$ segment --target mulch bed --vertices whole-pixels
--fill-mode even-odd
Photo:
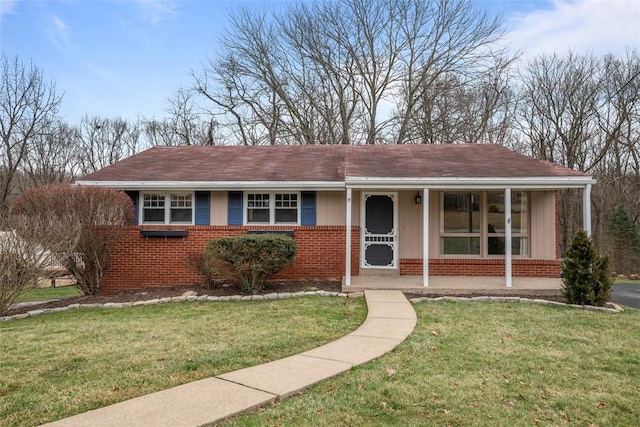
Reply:
[[[21,314],[32,310],[48,308],[64,307],[73,304],[99,304],[132,302],[180,296],[187,291],[195,291],[198,295],[223,296],[238,295],[242,294],[238,286],[224,285],[213,288],[208,288],[201,285],[188,285],[184,286],[148,288],[104,294],[93,296],[83,296],[71,297],[36,305],[12,309],[7,315]],[[341,292],[341,282],[337,280],[309,280],[305,281],[270,281],[259,294],[294,292],[314,290],[320,290],[336,292]],[[517,294],[518,297],[534,299],[538,298],[560,302],[567,302],[562,296],[527,294]],[[451,295],[434,293],[426,295],[405,293],[407,298],[426,297],[432,298]],[[459,295],[466,297],[486,296],[488,294],[479,292],[471,294]],[[513,294],[495,295],[491,296],[514,296]]]
[[[237,286],[222,285],[216,288],[209,288],[199,285],[188,285],[186,286],[147,288],[92,296],[81,296],[65,298],[60,300],[10,310],[7,315],[19,314],[38,309],[63,307],[73,304],[98,304],[131,302],[180,296],[187,291],[195,291],[199,295],[219,296],[236,295],[243,294]],[[315,290],[322,290],[336,292],[341,292],[341,281],[319,281],[280,281],[268,282],[260,294],[292,292]]]

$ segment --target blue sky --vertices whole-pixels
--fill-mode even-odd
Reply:
[[[244,5],[279,8],[287,4],[288,0],[255,1],[244,0],[0,0],[0,46],[2,53],[11,57],[18,55],[23,62],[33,61],[64,95],[60,113],[71,123],[77,122],[83,114],[129,118],[139,116],[160,118],[166,115],[166,99],[178,89],[192,85],[191,70],[200,71],[202,62],[216,54],[217,44],[232,11]],[[562,52],[570,48],[577,52],[622,53],[626,47],[640,48],[640,0],[478,0],[492,13],[504,13],[509,32],[507,40],[511,48],[522,51],[524,59],[541,53]]]

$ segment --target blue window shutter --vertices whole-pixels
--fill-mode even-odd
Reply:
[[[316,192],[301,192],[301,225],[316,225]]]
[[[210,192],[195,192],[195,225],[210,225]]]
[[[228,194],[228,225],[243,225],[243,192],[231,191]]]
[[[138,219],[139,211],[139,191],[125,191],[125,194],[132,200],[134,207],[135,215],[135,219],[133,223],[134,224],[139,224],[139,217]]]

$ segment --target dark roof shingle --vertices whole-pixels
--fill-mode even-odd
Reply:
[[[154,147],[81,178],[79,181],[206,182],[229,182],[256,181],[281,182],[291,181],[326,182],[344,181],[346,177],[404,178],[457,177],[465,178],[518,177],[564,177],[589,175],[545,161],[534,159],[517,153],[500,145],[480,144],[455,145],[379,145],[357,146],[330,145],[280,146],[207,146]]]

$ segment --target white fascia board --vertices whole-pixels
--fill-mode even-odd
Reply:
[[[595,184],[596,180],[589,176],[569,176],[565,177],[525,177],[473,178],[450,177],[430,178],[380,178],[358,177],[347,177],[345,182],[348,187],[358,188],[396,189],[401,188],[418,190],[427,187],[433,189],[450,189],[454,188],[475,189],[502,189],[506,188],[523,189],[549,189],[582,188],[589,184]]]
[[[300,191],[301,190],[333,190],[345,188],[345,183],[341,181],[232,181],[217,181],[213,182],[203,181],[89,181],[77,180],[76,185],[97,186],[101,186],[119,189],[160,190],[174,189],[187,190],[253,190],[258,189]]]

